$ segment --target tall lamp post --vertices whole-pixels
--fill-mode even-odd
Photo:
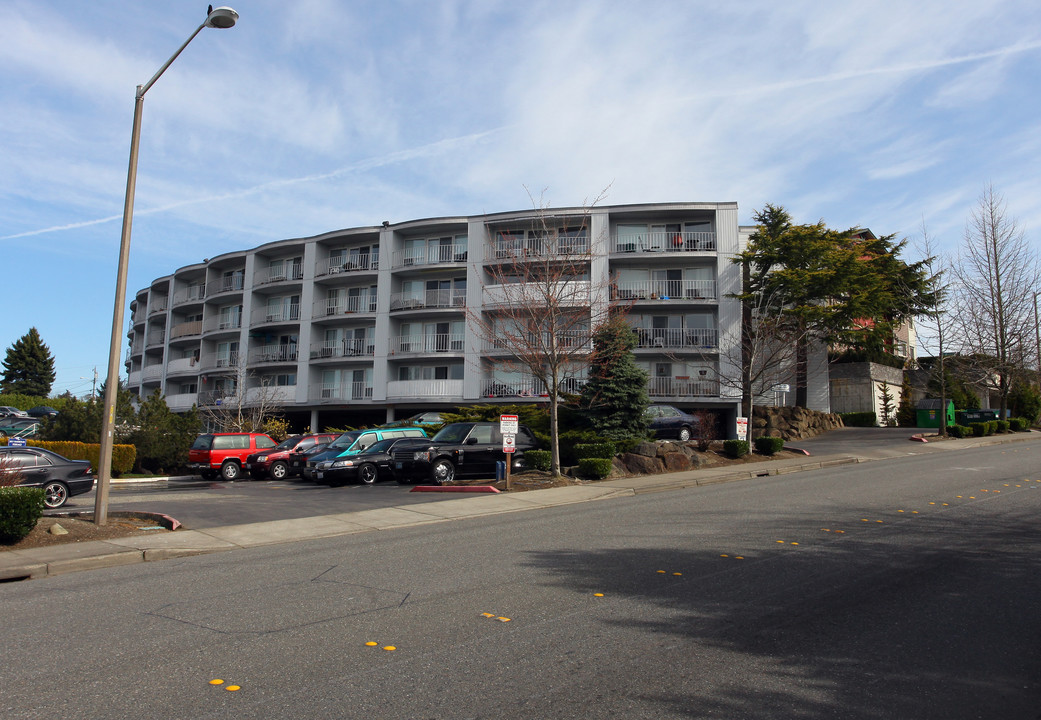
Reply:
[[[238,19],[238,12],[228,7],[219,7],[215,9],[210,6],[206,19],[162,66],[146,84],[137,86],[119,258],[118,265],[108,368],[104,400],[94,518],[96,525],[105,525],[107,521],[109,487],[111,479],[111,464],[113,451],[116,402],[118,395],[120,363],[128,266],[139,148],[141,120],[144,95],[195,37],[206,27],[221,29],[234,27]]]

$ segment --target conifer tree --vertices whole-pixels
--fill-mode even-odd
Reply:
[[[55,377],[54,360],[47,346],[42,341],[36,328],[32,327],[28,332],[7,349],[6,356],[2,362],[3,376],[0,382],[0,390],[5,394],[19,394],[42,397],[49,396]]]
[[[588,380],[581,393],[581,405],[588,413],[587,417],[593,428],[607,438],[618,439],[629,437],[640,437],[646,434],[647,425],[644,413],[648,404],[647,385],[647,372],[636,364],[633,351],[637,344],[637,337],[621,313],[615,313],[593,333],[593,350],[590,360]]]

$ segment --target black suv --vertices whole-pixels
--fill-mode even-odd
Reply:
[[[498,422],[465,422],[448,424],[429,441],[394,447],[392,467],[395,477],[402,483],[428,479],[437,484],[451,483],[457,476],[476,476],[495,477],[496,462],[505,460],[508,456],[503,451],[503,442]],[[512,453],[511,471],[524,468],[524,450],[537,449],[538,443],[529,428],[520,425],[515,440],[516,452]]]

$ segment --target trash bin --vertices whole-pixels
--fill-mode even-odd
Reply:
[[[924,428],[928,427],[935,428],[940,427],[941,411],[941,402],[939,399],[927,398],[919,401],[916,412],[916,426]],[[945,425],[952,425],[955,421],[954,401],[948,400],[947,404],[946,421]]]
[[[998,419],[998,411],[992,409],[978,410],[968,410],[958,411],[956,414],[958,424],[967,426],[972,423],[989,421]]]
[[[505,461],[496,461],[496,482],[505,481],[506,477],[506,465]]]

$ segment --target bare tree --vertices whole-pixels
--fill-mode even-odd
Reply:
[[[965,354],[972,359],[980,387],[998,394],[1003,417],[1007,408],[1009,392],[1015,378],[1031,355],[1034,332],[1033,317],[1033,295],[1041,279],[1037,251],[1028,244],[1014,217],[1009,214],[1004,197],[988,184],[981,194],[967,224],[962,250],[956,272],[959,283],[959,330]]]
[[[920,239],[916,244],[926,269],[926,282],[932,297],[932,305],[923,316],[925,333],[919,333],[919,339],[929,336],[935,342],[936,360],[933,369],[933,377],[939,388],[941,409],[940,413],[938,435],[944,437],[947,433],[947,393],[946,354],[953,331],[952,298],[952,280],[953,274],[949,257],[939,253],[926,225],[923,220]]]
[[[607,290],[594,290],[589,280],[594,240],[590,223],[590,210],[604,197],[604,192],[580,214],[553,215],[541,198],[534,206],[533,217],[523,223],[512,223],[494,230],[483,271],[487,301],[483,312],[468,312],[468,320],[483,343],[488,381],[483,394],[489,397],[545,397],[549,405],[552,463],[551,472],[559,475],[558,409],[563,396],[578,393],[588,368],[592,329],[607,319],[608,305]]]
[[[239,356],[237,363],[225,369],[218,375],[210,375],[210,379],[214,384],[214,389],[202,394],[205,399],[199,410],[199,415],[206,428],[220,432],[261,432],[266,421],[277,414],[281,408],[278,390],[267,377],[258,377],[254,371],[248,369],[244,356]]]

